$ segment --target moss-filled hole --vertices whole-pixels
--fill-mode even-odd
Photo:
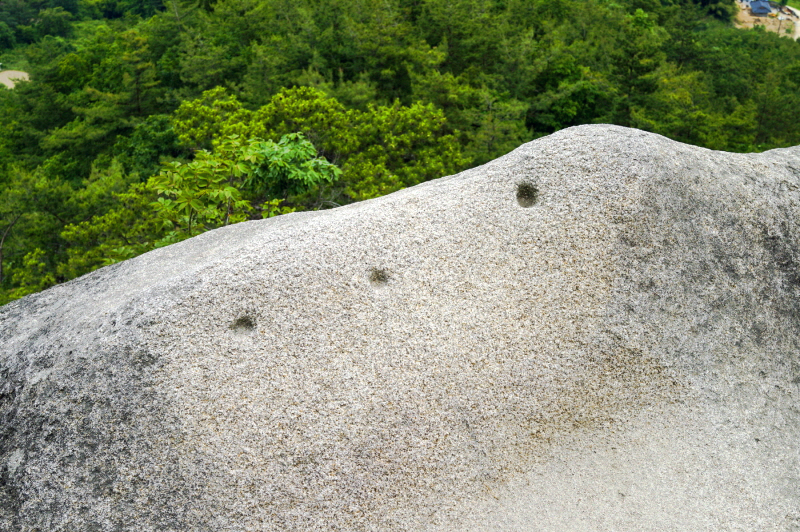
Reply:
[[[229,327],[236,332],[246,333],[254,330],[256,326],[255,320],[249,316],[242,316],[233,321],[233,322]]]
[[[525,208],[531,207],[537,203],[539,196],[539,191],[537,186],[530,182],[522,182],[517,185],[517,190],[516,197],[519,205]]]
[[[389,281],[389,275],[386,270],[382,269],[373,268],[370,273],[369,280],[374,284],[380,285],[385,284]]]

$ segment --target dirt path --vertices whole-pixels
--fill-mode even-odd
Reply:
[[[794,14],[794,18],[796,21],[794,25],[793,39],[796,40],[800,37],[800,21],[800,11],[792,7],[786,6],[788,10],[789,10]]]
[[[9,88],[13,88],[17,80],[29,80],[29,76],[27,72],[20,71],[14,70],[8,70],[0,72],[0,82],[4,85]]]

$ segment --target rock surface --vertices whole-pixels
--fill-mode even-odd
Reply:
[[[230,226],[101,270],[0,308],[0,531],[487,530],[800,530],[800,147],[747,155],[708,151],[635,130],[609,126],[582,126],[540,139],[482,167],[353,206]]]

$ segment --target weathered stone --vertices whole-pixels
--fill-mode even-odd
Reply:
[[[485,166],[357,205],[227,227],[107,268],[0,308],[0,531],[395,530],[800,530],[800,298],[800,147],[748,155],[714,152],[673,142],[657,135],[611,126],[584,126],[539,139]]]

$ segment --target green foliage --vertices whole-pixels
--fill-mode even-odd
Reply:
[[[15,35],[13,31],[6,22],[0,21],[0,50],[6,50],[14,48],[16,43],[16,39]]]
[[[12,270],[12,282],[17,286],[10,293],[8,297],[13,300],[48,288],[56,284],[56,280],[47,264],[45,251],[36,247],[33,251],[26,253],[22,260],[21,266]]]
[[[72,23],[73,15],[59,6],[52,8],[44,9],[39,12],[34,28],[35,32],[39,38],[47,35],[65,37],[69,35],[72,30]]]
[[[113,193],[114,206],[105,212],[85,221],[65,226],[61,234],[62,238],[68,243],[66,259],[57,266],[57,273],[65,279],[72,279],[97,268],[131,258],[156,247],[155,243],[165,239],[165,233],[162,221],[155,216],[150,206],[156,198],[156,194],[143,183],[134,183],[128,190]]]
[[[167,164],[160,174],[151,178],[149,184],[160,196],[154,205],[160,218],[169,224],[177,231],[183,231],[187,237],[212,228],[246,220],[251,205],[243,199],[239,190],[232,183],[248,169],[239,167],[239,157],[232,159],[222,159],[202,150],[191,163],[176,162]],[[224,143],[222,149],[229,152],[233,151],[229,143]]]
[[[319,149],[321,154],[334,163],[339,164],[343,158],[357,150],[359,146],[359,139],[352,125],[361,114],[354,110],[350,111],[339,102],[319,90],[308,87],[299,87],[280,91],[264,106],[255,111],[249,121],[238,124],[234,121],[229,122],[226,131],[232,131],[245,126],[250,134],[266,138],[275,138],[291,132],[301,132]]]
[[[633,109],[633,122],[635,126],[653,131],[687,143],[703,145],[712,148],[722,148],[735,146],[743,152],[754,149],[756,132],[755,107],[736,104],[731,112],[715,112],[709,110],[708,101],[711,91],[708,79],[699,72],[693,72],[682,74],[674,69],[665,70],[661,74],[658,87],[648,108]]]
[[[113,195],[129,186],[126,177],[119,170],[118,165],[113,164],[108,169],[96,170],[77,188],[55,177],[50,176],[43,170],[29,172],[13,167],[8,170],[0,203],[0,229],[4,238],[0,248],[0,257],[3,267],[0,273],[0,295],[5,301],[68,279],[59,270],[59,265],[67,260],[67,244],[61,234],[65,227],[106,211],[114,205]]]
[[[312,145],[300,135],[286,135],[277,143],[255,139],[243,142],[236,136],[221,141],[213,152],[200,151],[192,162],[167,162],[161,172],[146,183],[134,182],[122,191],[118,185],[111,193],[113,206],[87,220],[67,225],[60,235],[68,245],[66,252],[67,258],[56,267],[57,273],[64,278],[72,278],[97,268],[136,256],[146,251],[179,241],[204,231],[260,215],[265,218],[294,211],[293,207],[282,205],[286,198],[270,196],[276,190],[300,190],[334,180],[339,174],[338,168],[318,158]],[[125,177],[118,162],[105,175],[107,180],[130,183],[131,177]],[[107,183],[103,190],[107,192],[113,189]]]
[[[730,24],[736,9],[734,0],[301,0],[5,0],[0,3],[0,62],[31,73],[31,81],[0,92],[0,303],[217,226],[299,210],[325,208],[377,196],[492,160],[526,141],[573,125],[606,122],[643,128],[685,142],[722,150],[757,151],[800,143],[800,123],[792,117],[800,102],[800,44],[772,33],[738,30]]]
[[[188,163],[177,162],[167,163],[161,172],[149,180],[148,187],[160,194],[154,205],[157,215],[171,230],[167,238],[171,241],[192,236],[203,231],[246,220],[253,210],[265,212],[264,218],[273,215],[278,206],[274,199],[283,200],[288,195],[302,192],[323,182],[333,182],[340,173],[339,169],[327,161],[316,157],[316,149],[302,135],[297,133],[285,135],[277,143],[256,138],[243,142],[235,135],[218,142],[213,153],[204,150],[197,153],[195,159]],[[269,201],[267,209],[262,205]]]
[[[340,190],[326,200],[335,203],[372,198],[458,170],[466,164],[456,137],[448,132],[444,113],[431,104],[418,103],[408,107],[397,102],[388,106],[369,105],[367,110],[348,109],[319,90],[307,87],[283,90],[272,98],[268,104],[253,112],[244,109],[237,99],[220,88],[205,92],[200,99],[182,104],[175,116],[174,126],[179,138],[189,145],[206,145],[230,135],[241,135],[246,137],[277,138],[299,132],[312,141],[320,156],[342,167],[342,178],[333,183]]]
[[[427,180],[452,173],[464,165],[466,161],[454,136],[446,134],[444,114],[431,104],[416,103],[410,107],[401,106],[398,101],[392,105],[384,107],[371,107],[368,112],[356,117],[354,131],[359,143],[357,151],[348,155],[343,170],[347,187],[345,191],[354,201],[378,197]]]
[[[657,71],[664,61],[665,55],[661,48],[665,35],[663,29],[659,28],[651,17],[641,9],[637,9],[633,15],[626,16],[622,26],[622,30],[617,49],[611,56],[612,63],[610,77],[617,87],[617,92],[612,113],[613,122],[627,126],[632,125],[631,116],[632,109],[643,103],[657,88]]]
[[[159,172],[161,160],[175,158],[188,155],[187,151],[181,147],[172,125],[170,115],[154,114],[137,124],[130,135],[119,137],[112,151],[130,174],[137,174],[142,180]]]
[[[220,135],[225,136],[231,134],[229,124],[236,124],[250,121],[252,113],[245,109],[235,96],[229,94],[225,88],[219,87],[204,92],[200,98],[182,103],[172,116],[172,124],[178,138],[181,143],[194,149],[210,148],[212,139]]]

